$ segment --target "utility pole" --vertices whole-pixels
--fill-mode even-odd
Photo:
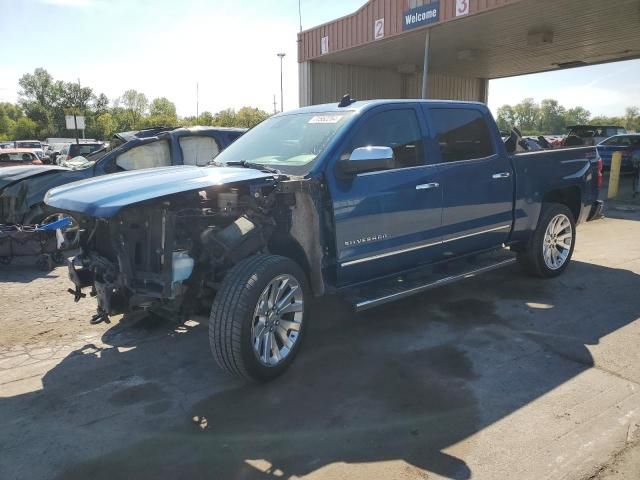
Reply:
[[[75,108],[74,109],[74,124],[75,130],[76,144],[79,144],[78,126],[77,123],[77,112]],[[78,95],[78,107],[81,107],[81,95],[82,95],[81,91],[81,87],[80,78],[78,78],[78,88],[79,86]],[[84,133],[84,129],[83,132],[83,139],[85,138]]]
[[[196,126],[199,122],[199,84],[197,81],[196,86]]]
[[[301,5],[301,0],[298,1],[299,13],[299,24],[300,32],[302,32],[302,22]]]
[[[273,98],[273,102],[274,112],[274,116],[277,112],[277,105],[276,96],[274,93]]]
[[[283,107],[283,60],[286,55],[286,53],[278,53],[277,55],[280,59],[280,79],[281,99],[281,112],[285,111],[284,110]]]

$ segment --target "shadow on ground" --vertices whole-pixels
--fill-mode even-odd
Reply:
[[[0,400],[0,409],[32,423],[56,415],[62,444],[79,447],[75,452],[60,451],[53,470],[63,479],[166,478],[240,479],[302,476],[339,462],[360,463],[404,460],[417,478],[426,470],[453,479],[470,479],[473,475],[464,459],[448,455],[443,451],[540,397],[594,365],[587,347],[638,318],[638,304],[629,304],[640,289],[640,278],[632,272],[574,262],[564,277],[546,282],[524,277],[513,267],[354,316],[337,298],[317,301],[303,351],[290,371],[280,379],[266,385],[243,385],[220,374],[209,354],[205,326],[175,328],[167,323],[124,328],[116,325],[105,334],[104,342],[129,351],[100,350],[90,345],[72,354],[45,375],[42,391]],[[44,444],[21,432],[14,441],[34,460]],[[604,283],[618,286],[608,293],[612,308],[602,309],[601,287]]]

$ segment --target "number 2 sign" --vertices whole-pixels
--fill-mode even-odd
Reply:
[[[456,0],[456,16],[463,16],[469,14],[469,4],[470,0]]]
[[[385,33],[384,30],[384,18],[375,21],[374,28],[374,39],[377,40],[384,38]]]

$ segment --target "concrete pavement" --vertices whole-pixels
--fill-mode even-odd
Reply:
[[[2,298],[0,350],[0,478],[191,479],[307,478],[312,479],[515,479],[519,480],[613,478],[636,461],[640,404],[640,211],[609,210],[607,219],[580,226],[573,266],[560,278],[544,282],[524,276],[514,266],[355,316],[339,299],[317,300],[303,351],[290,372],[268,385],[245,385],[220,373],[209,353],[205,319],[194,319],[183,325],[147,322],[136,325],[88,325],[93,300],[73,304],[63,268],[46,276],[25,266],[0,267]]]

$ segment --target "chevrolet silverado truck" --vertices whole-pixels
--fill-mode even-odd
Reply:
[[[255,127],[217,156],[213,165],[203,168],[184,166],[120,173],[58,187],[47,193],[46,204],[81,219],[82,228],[81,250],[68,266],[77,301],[88,288],[99,307],[93,321],[108,320],[109,315],[150,313],[186,316],[204,306],[210,312],[209,340],[216,361],[224,370],[247,379],[265,381],[280,375],[295,359],[308,323],[310,296],[341,294],[358,312],[518,262],[530,273],[546,279],[560,275],[569,264],[576,241],[576,224],[598,217],[603,205],[598,199],[603,167],[593,147],[514,154],[518,138],[503,141],[486,105],[466,102],[389,100],[356,102],[345,96],[340,104],[318,105],[274,116]]]

